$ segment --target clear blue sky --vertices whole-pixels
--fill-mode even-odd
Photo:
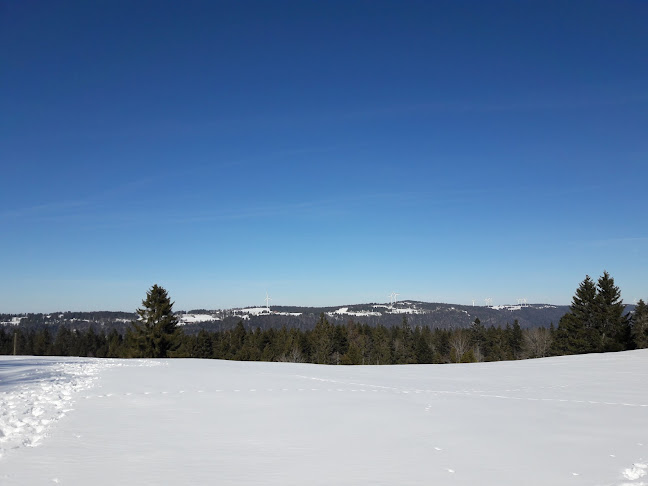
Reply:
[[[597,279],[605,269],[614,277],[626,302],[648,297],[648,1],[433,2],[429,1],[257,1],[230,2],[100,1],[28,2],[0,1],[0,229],[0,312],[46,312],[58,310],[134,310],[154,282],[167,288],[179,309],[216,308],[262,304],[267,290],[276,305],[329,305],[386,301],[393,290],[403,298],[467,304],[490,297],[494,304],[514,303],[524,296],[531,302],[568,303],[586,273]]]

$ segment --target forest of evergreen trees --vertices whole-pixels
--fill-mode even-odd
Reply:
[[[577,289],[568,313],[560,321],[557,327],[522,329],[516,321],[502,328],[482,325],[478,319],[467,329],[436,329],[409,325],[406,316],[399,327],[372,326],[351,321],[344,325],[330,323],[322,313],[314,329],[305,331],[293,328],[247,330],[241,320],[234,329],[217,332],[201,331],[194,335],[185,334],[179,326],[166,290],[156,285],[151,288],[137,313],[139,317],[123,335],[114,329],[107,334],[90,329],[80,332],[61,324],[53,333],[48,327],[34,330],[0,328],[0,354],[75,356],[126,358],[143,357],[162,357],[301,362],[325,364],[400,364],[496,361],[582,353],[617,351],[648,347],[648,309],[643,300],[639,301],[633,315],[625,314],[620,292],[606,271],[595,283],[588,275]]]

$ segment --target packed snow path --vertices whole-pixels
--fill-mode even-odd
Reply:
[[[648,486],[648,349],[630,352],[484,364],[341,367],[302,364],[234,362],[206,360],[109,360],[18,357],[0,357],[0,484],[15,485],[60,484],[64,485],[263,484],[290,485],[312,484],[457,485],[571,485]]]

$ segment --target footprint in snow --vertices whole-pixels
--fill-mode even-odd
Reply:
[[[648,464],[640,463],[635,463],[631,468],[627,468],[622,472],[623,478],[630,480],[635,480],[643,477],[646,475],[648,468]]]

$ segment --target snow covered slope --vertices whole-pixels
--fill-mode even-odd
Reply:
[[[224,484],[229,485],[375,484],[394,485],[648,485],[648,349],[631,352],[481,364],[342,367],[284,363],[266,363],[189,360],[118,360],[0,357],[0,485]]]

